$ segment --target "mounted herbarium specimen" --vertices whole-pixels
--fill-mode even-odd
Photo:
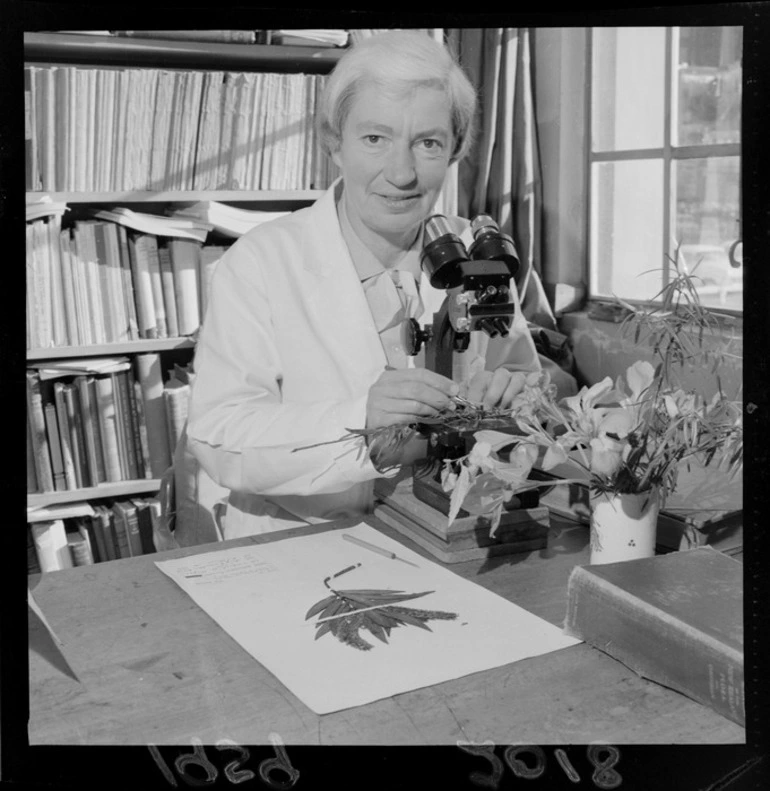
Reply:
[[[458,618],[456,613],[437,610],[426,610],[400,606],[400,603],[428,595],[434,591],[428,591],[408,594],[402,591],[386,589],[358,589],[336,590],[329,585],[330,580],[359,567],[360,563],[349,567],[325,579],[323,584],[331,591],[331,595],[314,604],[307,612],[305,621],[317,615],[315,640],[330,632],[340,641],[360,650],[370,650],[373,646],[359,634],[364,629],[387,645],[391,629],[401,626],[412,625],[432,632],[426,622],[430,620],[452,620]]]

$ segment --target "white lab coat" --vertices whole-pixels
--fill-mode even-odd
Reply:
[[[386,357],[359,279],[340,230],[335,204],[336,183],[314,205],[257,227],[239,239],[221,259],[213,276],[206,315],[197,346],[188,423],[188,441],[195,456],[212,479],[231,491],[224,523],[224,538],[285,528],[292,525],[359,515],[371,510],[374,478],[379,477],[359,439],[333,444],[350,430],[365,427],[367,392],[386,367]],[[473,333],[468,351],[455,355],[456,382],[483,368],[488,342],[497,366],[505,362],[511,370],[536,370],[541,366],[517,302],[515,323],[509,338],[490,341],[484,333]],[[431,287],[424,274],[419,288],[425,308],[420,324],[429,323],[447,294]],[[333,443],[310,449],[296,449],[321,442]]]

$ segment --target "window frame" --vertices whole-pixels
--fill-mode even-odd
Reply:
[[[675,146],[672,142],[672,132],[676,122],[673,92],[674,62],[679,59],[675,49],[679,39],[678,32],[682,25],[663,26],[665,33],[664,95],[663,120],[664,125],[662,146],[656,147],[594,152],[592,126],[594,33],[597,26],[586,27],[584,71],[585,77],[584,108],[584,129],[585,151],[583,188],[585,197],[585,249],[586,301],[588,308],[592,304],[614,302],[613,298],[595,293],[596,273],[592,265],[593,194],[591,181],[594,163],[635,161],[647,159],[662,162],[663,174],[663,191],[661,257],[663,264],[662,288],[670,282],[670,261],[674,253],[671,236],[671,229],[675,222],[676,204],[672,194],[672,170],[676,162],[718,156],[737,156],[739,160],[739,226],[743,226],[742,185],[743,166],[742,142]],[[723,317],[728,325],[742,324],[743,310],[713,306],[707,306],[715,315]],[[647,299],[622,298],[631,305],[655,305],[654,301]]]

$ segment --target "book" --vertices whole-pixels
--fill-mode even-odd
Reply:
[[[198,329],[200,322],[198,285],[198,273],[200,266],[200,252],[201,244],[192,240],[180,239],[169,239],[168,244],[173,271],[177,313],[178,330],[181,336],[191,335]]]
[[[146,241],[146,249],[151,285],[153,293],[153,302],[155,313],[155,322],[157,337],[164,338],[169,336],[167,324],[161,269],[157,237],[147,234]]]
[[[34,122],[35,104],[33,94],[33,78],[32,73],[33,67],[24,66],[25,134],[24,138],[25,164],[25,189],[30,192],[37,189],[36,169],[37,165],[36,146],[34,134]]]
[[[150,450],[144,406],[144,397],[140,382],[133,376],[132,383],[131,402],[137,450],[139,473],[139,477],[152,478]]]
[[[215,201],[199,201],[183,208],[168,209],[174,217],[195,217],[210,224],[217,233],[236,239],[258,225],[287,215],[290,212],[282,211],[250,210],[231,206]]]
[[[705,705],[741,725],[745,725],[743,643],[743,564],[710,547],[699,548],[647,558],[603,565],[574,567],[568,581],[568,600],[564,631],[609,654],[645,678],[673,689]]]
[[[167,417],[169,452],[173,459],[176,448],[185,430],[188,414],[190,385],[171,378],[164,388],[163,395]]]
[[[168,247],[164,244],[158,244],[158,261],[159,265],[162,289],[162,293],[167,330],[169,337],[179,337],[179,331],[176,306],[176,302],[174,280],[170,254]]]
[[[145,339],[157,338],[157,316],[154,304],[154,292],[152,281],[149,247],[153,239],[151,235],[137,232],[129,232],[128,237],[131,270],[135,291],[136,311],[139,337]]]
[[[76,469],[72,442],[72,437],[64,393],[65,384],[58,381],[54,383],[54,397],[58,427],[59,439],[67,490],[80,488],[79,470]]]
[[[34,493],[38,492],[37,474],[35,468],[35,454],[32,445],[31,423],[28,415],[26,423],[26,481],[27,493]]]
[[[199,135],[197,147],[194,177],[194,186],[196,190],[207,190],[216,188],[221,128],[224,82],[224,71],[206,71],[204,75],[200,113]],[[252,141],[255,146],[257,141]]]
[[[128,326],[127,331],[129,340],[135,340],[139,338],[134,281],[132,272],[127,230],[125,226],[117,225],[120,264],[123,283],[123,293],[125,304],[125,313]]]
[[[135,467],[134,479],[141,479],[146,477],[142,445],[143,409],[140,409],[136,399],[136,383],[133,372],[130,368],[123,374],[125,385],[124,389],[126,398],[127,409],[129,420],[126,425],[130,433],[129,444],[130,448],[131,462]]]
[[[120,557],[131,557],[143,554],[142,550],[137,513],[137,508],[131,500],[118,500],[112,506],[115,522],[115,527]]]
[[[68,488],[66,475],[64,468],[64,462],[60,439],[59,427],[56,404],[53,400],[46,399],[43,406],[46,426],[46,433],[50,450],[50,454],[55,491],[63,491]]]
[[[137,376],[142,392],[144,417],[146,423],[151,476],[159,479],[172,464],[172,455],[169,450],[169,433],[164,396],[164,386],[160,355],[157,353],[137,354],[135,359]]]
[[[78,502],[62,503],[44,506],[27,506],[27,523],[31,523],[43,521],[52,521],[57,519],[68,520],[79,517],[86,516],[91,516],[95,513],[92,505],[84,500]]]
[[[156,551],[153,539],[153,531],[152,510],[148,498],[132,498],[132,502],[136,509],[141,547],[142,554],[150,554]]]
[[[134,480],[137,476],[136,456],[133,444],[133,431],[131,420],[130,406],[128,398],[127,372],[111,373],[116,409],[116,424],[119,454],[123,480]]]
[[[39,374],[33,370],[26,370],[26,381],[27,409],[30,441],[36,476],[37,484],[41,492],[54,492],[54,480],[48,441]]]
[[[95,386],[97,402],[99,434],[101,438],[106,480],[111,482],[115,482],[123,480],[118,442],[118,435],[116,403],[111,375],[95,377]]]
[[[33,523],[30,527],[41,571],[45,573],[74,567],[68,545],[65,527],[63,520],[54,520],[50,521]]]
[[[85,527],[81,524],[76,524],[73,530],[67,532],[67,541],[74,566],[78,566],[93,565],[95,561],[93,555],[89,537]]]
[[[103,561],[112,560],[119,558],[113,522],[112,510],[103,504],[99,504],[94,507],[95,515],[92,519],[92,523],[96,537],[99,554]]]
[[[77,385],[73,383],[64,384],[63,392],[70,435],[70,441],[75,469],[79,488],[95,485],[91,478],[88,466],[81,405]]]
[[[85,447],[85,452],[91,485],[96,486],[106,480],[106,475],[99,431],[98,413],[94,380],[94,376],[78,375],[72,380],[78,389],[80,402],[82,425]]]
[[[104,237],[104,244],[111,297],[114,301],[114,315],[112,319],[112,330],[116,342],[123,342],[131,340],[127,307],[127,300],[124,293],[125,283],[124,265],[122,264],[118,226],[114,223],[105,222],[101,224]],[[133,296],[133,289],[130,294]]]

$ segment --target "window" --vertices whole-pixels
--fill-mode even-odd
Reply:
[[[740,186],[741,65],[742,27],[656,27],[592,28],[589,40],[589,178],[590,202],[589,240],[590,296],[596,298],[616,296],[633,300],[651,300],[669,280],[673,259],[693,275],[703,304],[740,312],[743,303]]]

